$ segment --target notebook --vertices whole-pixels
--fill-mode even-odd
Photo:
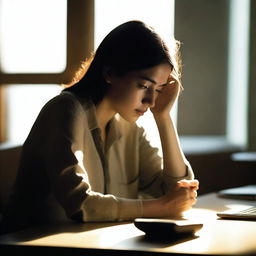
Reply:
[[[242,186],[233,188],[225,189],[218,192],[217,195],[220,197],[227,198],[240,199],[251,200],[255,200],[256,202],[256,185],[245,185],[247,186]]]
[[[218,196],[224,198],[230,198],[242,200],[255,200],[255,205],[253,206],[249,206],[240,210],[236,209],[224,211],[222,212],[218,212],[217,215],[218,216],[222,218],[243,219],[251,219],[256,220],[256,185],[246,185],[248,186],[244,186],[238,187],[222,190],[217,193]]]
[[[256,220],[256,206],[252,206],[242,210],[229,210],[217,213],[217,216],[223,218],[240,219],[247,219]]]

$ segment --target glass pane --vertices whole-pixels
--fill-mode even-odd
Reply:
[[[120,24],[130,20],[140,20],[151,26],[153,26],[160,35],[165,38],[166,44],[173,35],[174,33],[174,0],[131,0],[95,0],[95,46],[96,48],[108,32],[109,33],[112,29]]]
[[[249,44],[250,14],[250,0],[232,0],[230,3],[229,41],[228,84],[228,92],[227,105],[228,109],[227,116],[227,135],[229,140],[235,144],[246,147],[247,145],[248,117],[247,113],[248,109],[248,74],[249,66],[248,68],[249,60]]]
[[[64,71],[66,66],[66,45],[67,23],[67,0],[0,0],[0,67],[3,73],[59,73]]]
[[[63,88],[61,86],[53,84],[54,85],[49,84],[35,85],[36,84],[26,85],[19,85],[12,84],[7,86],[6,85],[7,97],[7,110],[6,108],[8,118],[7,123],[7,129],[8,133],[7,136],[8,142],[16,144],[22,144],[25,140],[30,130],[42,107],[52,98],[60,93]]]

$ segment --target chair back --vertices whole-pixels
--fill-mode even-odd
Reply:
[[[1,146],[0,149],[0,212],[2,212],[2,210],[5,205],[6,204],[11,192],[12,187],[14,183],[16,176],[19,163],[20,155],[22,146],[9,147],[5,147]]]

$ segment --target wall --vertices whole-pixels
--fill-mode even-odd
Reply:
[[[181,41],[181,50],[183,66],[183,74],[182,81],[185,89],[179,100],[178,130],[180,135],[224,135],[226,131],[226,104],[227,82],[227,59],[228,37],[228,0],[179,0],[175,2],[175,36],[177,40]]]
[[[190,163],[194,171],[196,179],[198,179],[200,183],[200,188],[197,194],[201,195],[206,193],[215,192],[222,189],[240,186],[252,184],[256,184],[256,161],[252,162],[240,161],[232,161],[232,154],[235,152],[214,152],[216,153],[198,154],[187,154],[186,156]]]

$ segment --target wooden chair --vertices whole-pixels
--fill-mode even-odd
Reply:
[[[2,212],[2,210],[6,203],[10,195],[11,189],[15,180],[16,175],[21,151],[22,146],[9,147],[5,147],[1,146],[0,149],[0,212]]]

